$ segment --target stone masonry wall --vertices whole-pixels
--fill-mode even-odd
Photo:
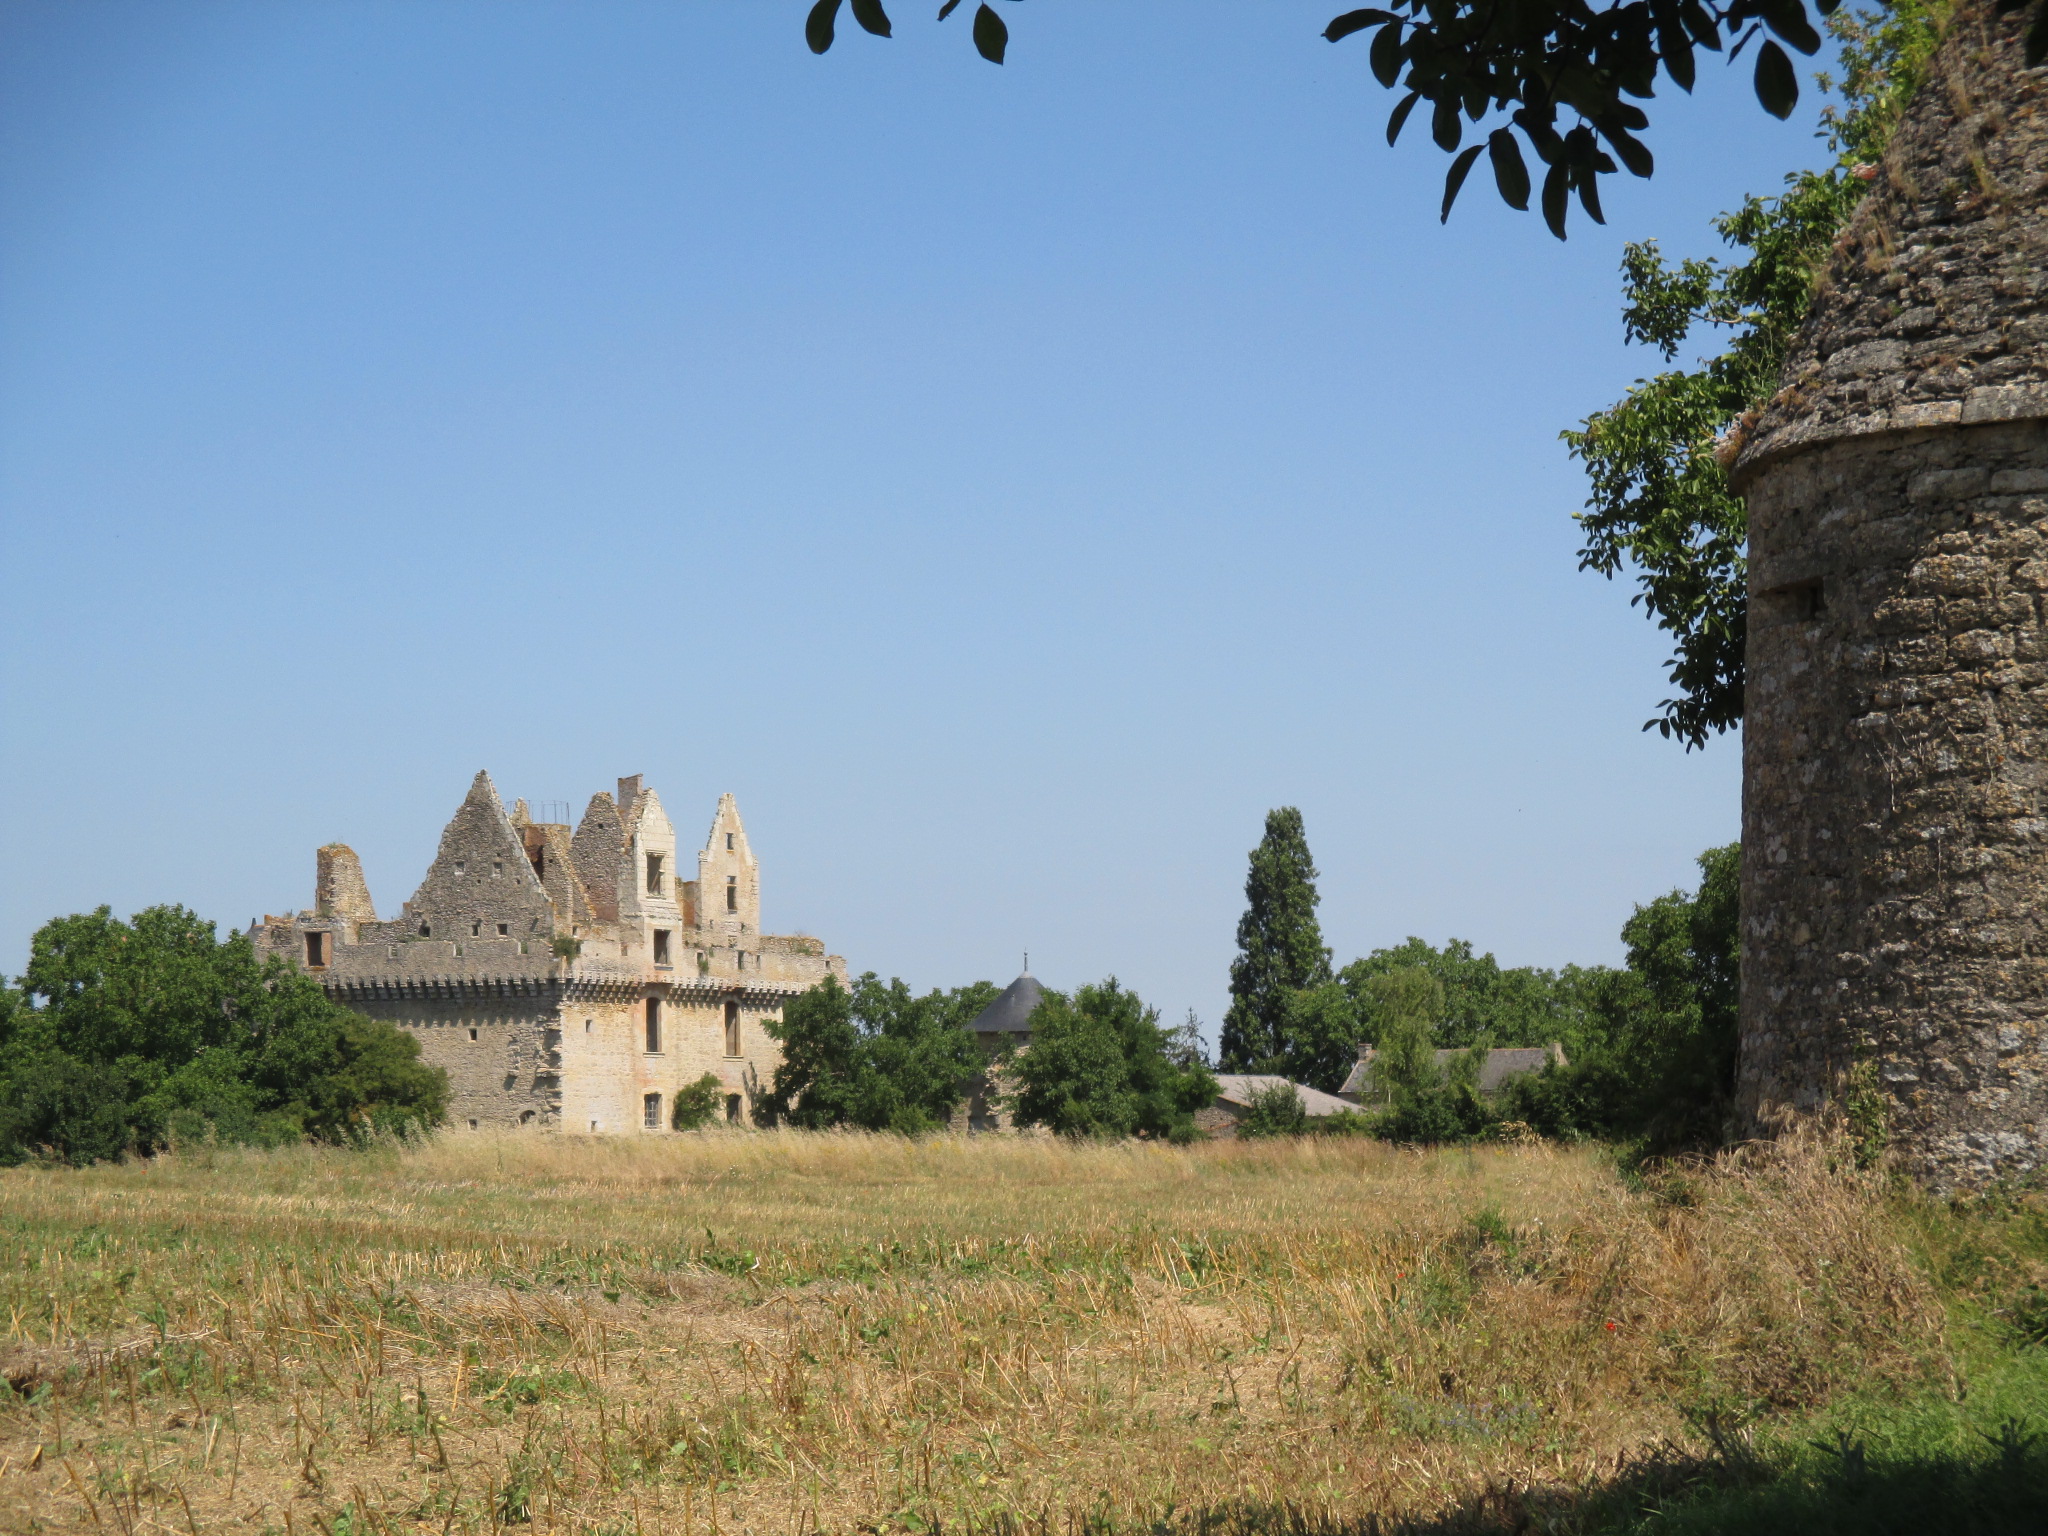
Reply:
[[[2023,423],[1842,442],[1797,457],[1750,491],[1755,562],[1745,738],[1743,989],[1746,1024],[1738,1091],[1752,1124],[1763,1128],[1829,1099],[1889,1116],[1891,1135],[1920,1174],[1942,1184],[2048,1161],[2048,1154],[2048,578],[2048,424]]]
[[[2020,68],[2024,13],[1999,18],[1983,0],[1966,0],[1874,177],[1873,191],[1838,241],[1775,398],[1726,445],[1750,518],[1750,589],[1744,753],[1742,1011],[1737,1113],[1749,1133],[1768,1133],[1825,1104],[1886,1135],[1907,1166],[1937,1187],[1973,1183],[2048,1162],[2048,931],[2048,395],[2048,72]]]

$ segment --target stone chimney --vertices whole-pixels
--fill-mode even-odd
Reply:
[[[1751,543],[1744,760],[1741,1041],[1737,1108],[1746,1134],[1767,1133],[1825,1107],[1890,1143],[1910,1169],[1938,1187],[1965,1185],[2048,1163],[2048,507],[2048,71],[2021,68],[2026,11],[1998,17],[1984,0],[1965,0],[1855,219],[1839,241],[1775,397],[1746,429],[1731,474],[1748,507]]]

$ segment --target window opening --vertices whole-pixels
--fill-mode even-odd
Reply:
[[[645,1005],[645,1050],[650,1053],[657,1053],[661,1051],[661,1004],[659,999],[648,998]]]
[[[741,1039],[739,1006],[737,1002],[728,1000],[724,1006],[725,1056],[730,1057],[738,1057],[741,1053]]]
[[[455,875],[460,876],[465,873],[466,865],[466,861],[459,859],[454,861],[453,866],[453,871]]]
[[[741,1120],[742,1102],[741,1096],[737,1094],[727,1095],[726,1104],[726,1116],[729,1123],[739,1124]]]
[[[658,853],[646,854],[646,872],[647,894],[659,896],[663,893],[663,855]]]
[[[311,967],[323,967],[328,963],[327,954],[327,947],[330,936],[323,932],[313,932],[305,934],[306,954],[306,964]]]
[[[509,923],[498,923],[496,926],[499,937],[509,937]]]
[[[478,1119],[473,1118],[468,1119],[468,1128],[476,1131],[479,1127]]]
[[[419,927],[419,937],[426,938],[431,936],[431,929],[428,923],[422,922]]]
[[[482,924],[479,920],[472,923],[472,936],[480,937]]]
[[[473,1026],[468,1028],[468,1039],[472,1042],[476,1042],[479,1037],[479,1029]]]
[[[530,1124],[535,1119],[535,1112],[531,1110],[521,1112],[520,1121],[522,1125]]]
[[[653,935],[653,959],[657,966],[666,967],[671,964],[670,953],[670,930],[654,930]]]
[[[502,876],[503,868],[502,860],[493,860],[493,876]]]
[[[661,1126],[661,1108],[662,1096],[658,1093],[650,1093],[643,1096],[643,1127],[650,1130],[658,1130]]]
[[[729,876],[727,880],[726,895],[726,910],[730,912],[737,912],[737,882],[735,876]]]
[[[594,1025],[594,1021],[587,1018],[584,1022],[584,1027],[586,1034],[592,1033]]]
[[[725,846],[728,851],[734,850],[735,846],[735,834],[728,831],[725,835]]]

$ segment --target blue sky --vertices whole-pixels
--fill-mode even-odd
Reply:
[[[0,6],[0,570],[5,570],[0,967],[18,969],[35,925],[66,910],[180,901],[228,925],[309,902],[315,845],[355,845],[383,910],[408,897],[473,772],[487,766],[506,795],[570,801],[644,771],[692,841],[731,789],[763,860],[766,926],[815,932],[854,963],[925,986],[1013,975],[1022,948],[1054,985],[1118,974],[1172,1017],[1220,1018],[1247,853],[1270,806],[1300,805],[1322,873],[1324,930],[1340,961],[1408,935],[1467,937],[1511,964],[1614,960],[1629,905],[1690,879],[1694,853],[1738,834],[1738,742],[1689,755],[1638,728],[1665,694],[1662,636],[1574,557],[1583,483],[1555,436],[1656,364],[1621,338],[1616,270],[1624,239],[1709,251],[1708,216],[1815,159],[1813,100],[1780,125],[1711,60],[1696,97],[1657,103],[1655,181],[1613,184],[1605,230],[1579,220],[1563,246],[1474,177],[1447,227],[1436,219],[1444,160],[1418,128],[1390,152],[1362,41],[1321,43],[1330,0],[1056,0],[1013,8],[1010,64],[975,59],[964,24],[901,11],[890,43],[853,31],[822,60],[801,45],[802,0],[8,1]]]

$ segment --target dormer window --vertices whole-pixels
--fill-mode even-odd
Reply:
[[[646,857],[646,889],[648,895],[659,896],[663,894],[663,873],[664,855],[657,853],[648,853]]]

